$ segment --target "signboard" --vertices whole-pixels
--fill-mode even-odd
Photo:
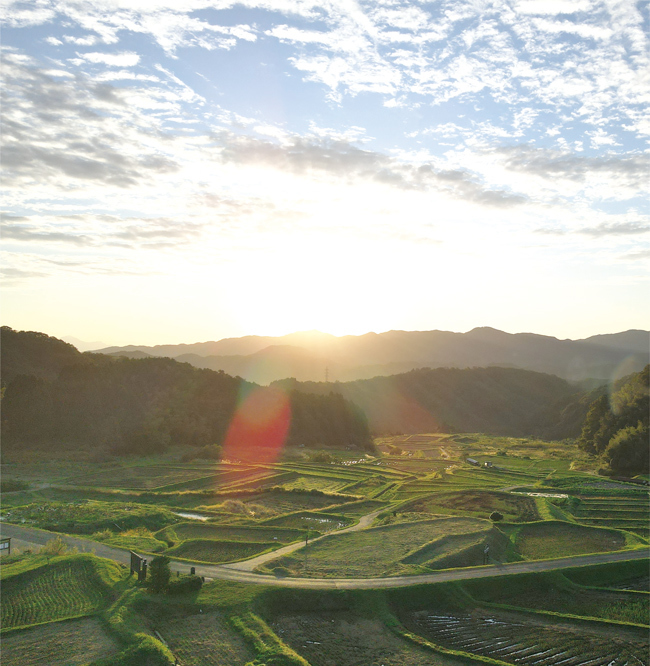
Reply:
[[[0,539],[0,554],[4,554],[5,553],[9,555],[11,551],[11,538],[4,538]]]

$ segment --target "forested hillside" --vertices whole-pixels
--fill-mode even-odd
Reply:
[[[650,411],[649,382],[650,366],[646,366],[644,370],[626,377],[614,385],[611,395],[603,394],[591,403],[579,441],[579,446],[588,452],[601,457],[607,471],[614,474],[631,475],[650,473],[650,441],[649,418]]]
[[[2,327],[3,398],[2,405],[2,425],[5,444],[75,442],[121,453],[154,453],[173,445],[210,446],[224,443],[233,423],[238,423],[236,444],[249,450],[269,445],[267,435],[280,417],[268,409],[277,404],[283,420],[281,428],[284,440],[294,445],[371,448],[372,444],[365,418],[361,412],[339,395],[308,396],[297,392],[286,392],[277,397],[277,389],[262,388],[221,372],[200,369],[165,358],[129,359],[77,352],[72,346],[40,333],[18,332]],[[268,427],[242,425],[241,412],[256,394],[254,405],[266,405],[265,422]],[[237,457],[237,450],[230,447],[229,454]]]
[[[464,369],[451,368],[421,369],[398,375],[334,384],[287,380],[272,384],[308,393],[323,394],[334,390],[363,409],[374,433],[382,434],[402,432],[409,433],[442,431],[481,432],[513,436],[533,435],[557,439],[578,436],[589,404],[584,398],[584,394],[564,380],[551,375],[517,369],[493,367]]]

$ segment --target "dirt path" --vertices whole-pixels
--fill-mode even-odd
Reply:
[[[220,565],[225,568],[240,571],[246,571],[251,572],[257,567],[270,561],[291,553],[305,546],[302,541],[285,546],[269,553],[263,554],[248,560],[228,564]],[[361,518],[358,523],[350,527],[338,530],[313,539],[309,543],[313,543],[333,534],[339,534],[361,530],[371,525],[374,520],[386,508],[383,508],[366,515]]]
[[[413,585],[492,577],[520,573],[533,573],[582,566],[649,558],[650,550],[645,548],[631,551],[621,551],[532,562],[521,562],[444,571],[423,575],[360,579],[326,579],[282,578],[254,573],[228,565],[193,564],[186,562],[172,561],[171,570],[189,573],[190,566],[194,566],[197,575],[239,582],[309,589],[360,589],[405,587]],[[93,552],[99,556],[128,564],[130,556],[128,551],[103,545],[83,538],[60,535],[51,532],[4,523],[0,523],[0,531],[3,537],[11,537],[28,544],[42,545],[59,535],[65,542],[83,552]],[[360,523],[345,531],[358,530],[365,527]],[[368,525],[374,517],[375,513],[365,516]],[[280,550],[269,554],[274,558],[279,556]]]

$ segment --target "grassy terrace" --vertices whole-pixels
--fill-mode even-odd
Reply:
[[[91,464],[74,460],[63,463],[15,460],[3,466],[3,475],[27,486],[2,495],[2,520],[92,538],[105,544],[199,562],[235,562],[268,552],[272,557],[261,570],[281,576],[334,577],[371,577],[410,574],[483,564],[486,544],[490,563],[541,559],[633,548],[648,543],[648,489],[596,476],[593,464],[570,444],[472,434],[385,437],[379,447],[400,446],[403,454],[362,457],[358,452],[336,452],[331,463],[311,463],[299,452],[274,464],[181,463],[179,453],[156,458]],[[547,573],[380,592],[283,590],[218,581],[206,583],[200,591],[177,596],[154,594],[136,584],[122,567],[90,555],[67,554],[47,557],[21,552],[2,562],[3,664],[89,663],[93,666],[173,665],[172,653],[183,665],[225,664],[351,666],[371,660],[389,666],[459,665],[471,662],[539,666],[594,664],[624,666],[646,658],[649,602],[647,560]],[[303,540],[308,530],[311,538],[326,535],[284,557],[272,559],[274,549]],[[337,531],[376,511],[380,514],[370,528],[338,535]],[[467,457],[498,467],[471,466]],[[503,517],[495,523],[488,518],[496,511]]]

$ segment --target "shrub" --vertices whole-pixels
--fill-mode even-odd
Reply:
[[[151,561],[149,567],[150,584],[152,591],[156,593],[164,591],[167,587],[171,577],[170,558],[166,556],[156,556]]]
[[[101,541],[107,540],[114,536],[113,532],[109,529],[106,529],[96,532],[91,537],[96,540]]]
[[[182,594],[192,592],[196,592],[201,589],[203,582],[201,577],[194,575],[187,575],[171,580],[168,585],[167,590],[168,594]]]
[[[490,518],[493,522],[497,522],[503,520],[503,516],[500,512],[495,511],[490,514]]]
[[[64,555],[69,553],[76,552],[76,549],[72,549],[63,541],[61,537],[57,537],[49,541],[42,547],[39,554],[48,557],[54,557]]]

